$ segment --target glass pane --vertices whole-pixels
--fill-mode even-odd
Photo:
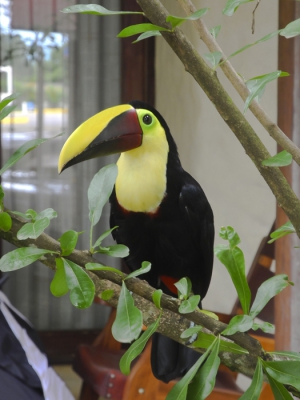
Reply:
[[[46,232],[57,240],[65,230],[87,231],[80,238],[78,248],[87,249],[89,225],[87,199],[87,188],[93,176],[102,166],[114,161],[114,158],[94,160],[69,169],[58,176],[57,169],[58,155],[64,142],[73,129],[89,117],[104,108],[120,103],[119,62],[120,55],[119,42],[116,36],[119,30],[119,17],[100,18],[88,15],[71,15],[60,13],[61,9],[72,4],[71,0],[33,0],[29,2],[22,0],[6,1],[1,2],[1,80],[2,84],[1,97],[7,92],[20,92],[15,111],[2,122],[2,164],[18,148],[28,140],[36,138],[50,138],[62,132],[63,136],[46,142],[26,156],[12,168],[4,173],[2,182],[5,193],[5,204],[9,209],[24,212],[30,208],[39,212],[50,207],[58,212],[59,218],[52,220]],[[77,310],[70,303],[68,296],[58,299],[50,295],[49,286],[54,273],[39,262],[22,270],[11,273],[9,279],[4,288],[12,303],[31,320],[38,329],[76,329],[101,327],[104,321],[103,316],[108,311],[96,305],[87,310]],[[95,231],[95,238],[104,230],[108,228],[108,217],[109,211],[107,207],[103,217]],[[112,9],[119,9],[119,0],[101,1],[102,6]],[[102,260],[107,265],[118,266],[118,261]],[[4,242],[3,252],[11,251],[13,247]]]

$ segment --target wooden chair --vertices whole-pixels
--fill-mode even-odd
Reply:
[[[121,344],[114,339],[111,333],[111,327],[115,317],[114,308],[105,327],[92,345],[82,345],[78,347],[74,362],[73,368],[83,380],[83,383],[79,400],[97,400],[99,396],[113,400],[165,400],[168,393],[176,382],[173,381],[167,384],[157,380],[152,374],[150,362],[151,343],[148,343],[143,352],[135,362],[128,377],[123,375],[119,369],[119,361],[125,350],[121,349]],[[261,283],[273,275],[270,269],[274,255],[274,246],[267,243],[268,238],[264,238],[260,245],[248,275],[249,287],[254,294]],[[232,372],[224,366],[221,366],[217,374],[216,385],[212,393],[208,396],[207,400],[234,400],[239,399],[243,392],[236,384],[236,378],[237,374]],[[264,348],[269,351],[274,350],[274,338],[270,335],[265,334],[261,335],[255,332],[253,336],[260,340]],[[266,308],[259,317],[264,320],[272,323],[274,319],[274,301],[271,300]],[[220,321],[228,322],[232,316],[242,312],[238,300],[232,309],[232,315],[219,314]],[[259,400],[272,400],[273,398],[269,385],[265,383]]]

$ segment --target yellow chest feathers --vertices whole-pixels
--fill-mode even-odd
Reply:
[[[117,163],[118,167],[118,174],[116,182],[116,194],[119,204],[128,211],[141,212],[154,212],[160,204],[165,195],[167,182],[166,177],[166,170],[169,148],[163,128],[159,127],[154,134],[143,134],[143,142],[141,146],[133,150],[122,153]]]

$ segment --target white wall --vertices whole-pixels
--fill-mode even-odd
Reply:
[[[190,75],[186,73],[183,66],[162,38],[158,38],[156,44],[156,107],[165,118],[177,143],[183,167],[197,179],[206,193],[215,214],[216,244],[224,242],[218,235],[220,227],[230,225],[234,227],[240,235],[248,269],[262,238],[266,236],[275,218],[275,201],[273,195],[237,140],[208,99]],[[278,0],[266,0],[260,3],[255,16],[255,34],[251,34],[252,12],[257,2],[252,2],[242,5],[232,17],[222,16],[222,10],[226,3],[224,0],[193,1],[197,9],[207,7],[211,8],[204,20],[209,29],[217,25],[223,26],[217,39],[227,56],[247,44],[255,41],[272,32],[277,30],[278,12]],[[236,70],[246,79],[277,70],[277,37],[257,45],[236,56],[231,60]],[[224,266],[215,259],[212,283],[204,303],[204,308],[229,313],[236,298],[235,290]],[[268,85],[261,102],[268,114],[276,121],[277,86],[275,82]],[[273,156],[276,152],[276,145],[261,125],[255,119],[248,110],[246,116]],[[199,39],[197,33],[190,22],[186,22],[181,28],[202,55],[209,52],[205,46]],[[243,110],[243,102],[218,68],[218,76],[238,106]],[[174,0],[166,0],[162,2],[172,15],[185,16],[184,12]]]

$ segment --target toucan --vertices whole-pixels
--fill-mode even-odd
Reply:
[[[110,225],[119,227],[113,231],[113,236],[117,243],[125,244],[131,250],[125,261],[130,270],[139,269],[143,261],[149,261],[152,266],[151,271],[142,276],[151,286],[162,289],[167,294],[177,296],[177,291],[174,284],[183,277],[190,277],[193,293],[200,295],[202,301],[207,292],[212,275],[214,231],[213,212],[204,192],[196,180],[182,168],[176,144],[164,119],[157,110],[141,101],[133,101],[129,104],[116,106],[100,112],[81,124],[68,138],[61,151],[58,164],[59,173],[73,165],[92,158],[113,154],[121,153],[117,163],[118,173],[114,189],[110,197],[111,212],[110,217]],[[153,374],[160,380],[167,382],[185,374],[199,356],[195,351],[160,334],[155,334],[153,338],[151,360]]]

